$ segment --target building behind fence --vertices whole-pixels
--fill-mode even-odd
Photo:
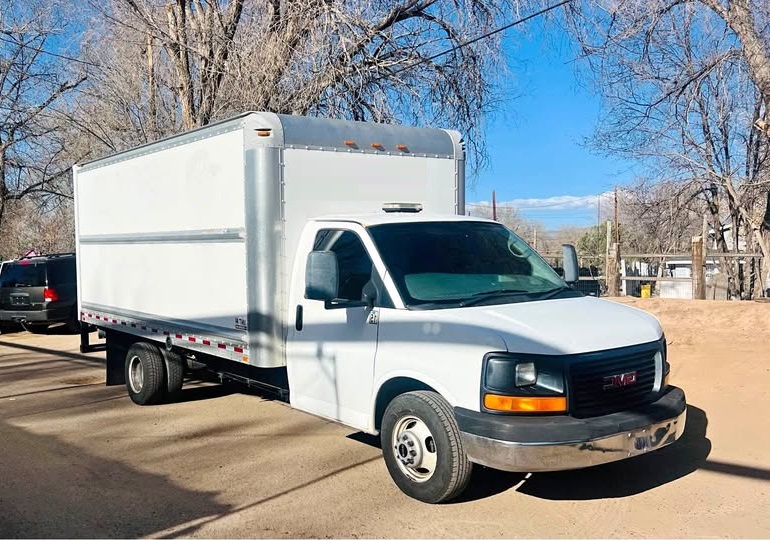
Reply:
[[[729,253],[706,251],[701,237],[693,237],[691,253],[622,253],[621,246],[613,243],[606,254],[578,253],[580,268],[580,281],[575,287],[586,294],[616,296],[651,296],[665,298],[725,300],[732,299],[752,299],[770,295],[769,285],[761,282],[762,257],[760,253],[737,252]],[[562,276],[562,254],[557,252],[541,253],[546,260]],[[735,265],[735,275],[740,276],[739,284],[731,284],[725,268],[729,264]]]

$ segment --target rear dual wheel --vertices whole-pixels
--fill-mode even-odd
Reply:
[[[125,371],[126,386],[130,397],[134,403],[141,405],[147,405],[159,402],[163,396],[164,371],[163,358],[158,348],[150,343],[134,343],[129,349],[126,356]]]
[[[125,367],[125,377],[128,394],[134,403],[141,405],[150,405],[172,400],[181,389],[183,382],[184,370],[183,358],[178,353],[167,351],[164,355],[157,346],[146,342],[133,343],[126,356]]]

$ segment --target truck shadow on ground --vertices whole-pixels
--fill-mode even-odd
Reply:
[[[237,393],[244,393],[243,389],[234,384],[221,383],[213,376],[206,376],[196,375],[192,377],[186,377],[184,385],[182,389],[167,405],[172,405],[176,403],[181,403],[207,400],[220,398]]]
[[[626,497],[644,492],[679,479],[701,468],[709,468],[707,460],[711,450],[711,441],[706,437],[708,421],[704,410],[688,404],[686,429],[681,438],[674,444],[654,452],[630,459],[584,469],[547,473],[533,473],[527,476],[517,473],[504,473],[479,467],[462,500],[467,501],[487,497],[515,487],[517,492],[539,498],[550,500],[585,500]]]
[[[50,326],[39,331],[35,335],[74,335],[79,333],[79,331],[74,331],[68,328],[66,324],[62,323],[55,323]],[[21,324],[15,323],[3,323],[0,327],[0,334],[4,335],[24,333],[28,331]],[[30,334],[34,334],[32,331]]]
[[[120,538],[143,537],[194,520],[227,513],[232,507],[217,501],[217,492],[195,491],[179,486],[173,480],[161,475],[148,473],[117,459],[108,459],[91,454],[82,447],[76,448],[54,436],[38,434],[0,421],[0,432],[6,452],[0,472],[0,485],[4,486],[3,515],[0,519],[0,537],[67,537]]]
[[[87,362],[93,364],[104,364],[104,359],[99,356],[89,356],[84,354],[65,351],[28,344],[23,342],[15,341],[9,341],[0,339],[0,346],[52,356],[54,358],[47,358],[42,362],[58,362],[64,360],[71,360]]]

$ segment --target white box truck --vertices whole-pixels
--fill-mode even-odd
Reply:
[[[586,467],[642,454],[674,442],[684,432],[686,405],[683,391],[668,384],[669,366],[664,335],[656,318],[633,308],[580,294],[568,285],[578,279],[574,248],[565,246],[565,281],[518,236],[494,221],[464,216],[464,151],[460,135],[452,131],[289,116],[253,112],[74,168],[77,240],[79,308],[82,322],[101,328],[107,339],[107,384],[125,384],[131,399],[142,406],[171,398],[182,386],[185,369],[192,364],[275,393],[291,406],[381,437],[386,467],[402,492],[432,504],[457,496],[468,483],[473,463],[508,471],[547,471]]]

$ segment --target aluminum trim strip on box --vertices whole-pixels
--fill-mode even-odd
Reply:
[[[142,233],[111,234],[99,235],[87,235],[79,237],[79,243],[84,244],[137,244],[160,243],[194,243],[211,242],[215,243],[232,242],[243,242],[245,238],[245,229],[237,229],[209,230],[173,231]]]

